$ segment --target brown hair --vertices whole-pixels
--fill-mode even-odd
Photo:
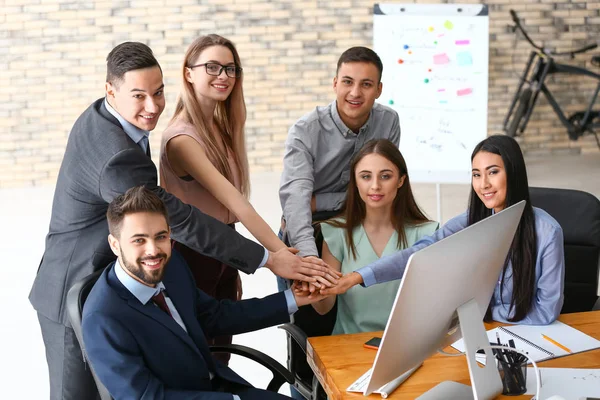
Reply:
[[[165,206],[162,200],[153,192],[144,186],[139,186],[128,189],[124,194],[118,196],[112,200],[108,207],[107,214],[108,225],[110,234],[119,239],[123,219],[126,215],[135,213],[146,212],[156,213],[164,216],[168,224],[168,214]]]
[[[400,177],[405,176],[403,185],[398,190],[392,206],[392,213],[390,217],[393,225],[398,234],[398,246],[408,246],[404,226],[406,224],[417,224],[429,221],[417,204],[412,193],[405,160],[397,147],[387,139],[369,140],[356,155],[351,162],[350,181],[348,185],[345,203],[341,213],[345,220],[327,220],[328,224],[345,229],[345,233],[348,245],[353,258],[357,258],[356,249],[352,234],[354,228],[358,226],[364,221],[366,214],[365,202],[360,197],[357,186],[355,172],[357,164],[366,156],[370,154],[379,154],[394,164],[399,169]]]
[[[211,34],[197,38],[191,45],[186,52],[181,72],[182,82],[182,90],[178,98],[174,114],[169,124],[173,124],[179,117],[193,126],[206,146],[205,150],[209,159],[223,176],[233,183],[233,176],[229,166],[227,149],[231,149],[236,161],[241,182],[241,193],[247,198],[249,194],[249,171],[245,140],[244,128],[246,119],[246,109],[242,86],[243,75],[236,79],[235,84],[231,93],[226,100],[217,104],[214,117],[223,135],[211,134],[208,128],[209,121],[205,121],[192,84],[186,80],[186,68],[191,67],[205,49],[214,46],[223,46],[229,49],[233,55],[235,66],[241,68],[241,61],[238,53],[233,43],[227,39],[215,34]],[[222,140],[227,147],[223,153],[219,145]]]

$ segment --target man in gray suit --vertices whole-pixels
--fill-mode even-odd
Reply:
[[[145,185],[163,200],[168,210],[173,238],[199,252],[247,273],[253,273],[258,267],[265,266],[279,276],[307,281],[336,282],[336,277],[322,261],[304,260],[285,249],[272,254],[259,245],[242,237],[229,227],[186,204],[157,186],[156,168],[150,157],[148,138],[149,132],[154,129],[165,106],[162,71],[150,48],[141,43],[127,42],[115,47],[107,57],[106,97],[95,101],[76,121],[71,131],[55,189],[51,220],[44,253],[29,299],[38,313],[49,368],[51,399],[72,399],[83,400],[96,398],[97,392],[89,370],[84,364],[81,352],[65,311],[65,301],[68,290],[78,280],[116,260],[107,243],[108,231],[106,213],[108,205],[115,197],[124,193],[131,187]]]

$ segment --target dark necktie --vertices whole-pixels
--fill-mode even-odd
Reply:
[[[148,157],[151,157],[151,153],[149,143],[149,138],[146,136],[144,136],[140,141],[140,146],[145,152]]]
[[[172,317],[172,315],[167,305],[166,300],[161,290],[159,293],[152,297],[152,301],[163,311]]]

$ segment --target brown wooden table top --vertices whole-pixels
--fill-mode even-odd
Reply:
[[[363,343],[375,336],[382,337],[383,331],[354,334],[308,338],[307,351],[308,361],[331,400],[364,398],[363,393],[347,393],[345,389],[370,368],[371,368],[377,351],[363,347]],[[388,397],[392,399],[414,399],[439,383],[448,380],[470,385],[470,381],[466,357],[452,357],[436,354],[426,360],[418,370]],[[600,368],[600,349],[589,351],[538,363],[540,367],[580,368]],[[600,340],[600,310],[591,312],[560,315],[559,320],[591,336]],[[532,395],[498,396],[498,399],[529,399]],[[486,331],[503,324],[486,324]],[[371,394],[369,398],[381,398],[380,394]],[[455,350],[448,347],[447,352]]]

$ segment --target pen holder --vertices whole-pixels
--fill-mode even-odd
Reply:
[[[502,394],[505,395],[512,396],[524,394],[527,390],[526,386],[527,374],[527,363],[511,363],[497,358],[497,365],[503,386],[503,390]]]

